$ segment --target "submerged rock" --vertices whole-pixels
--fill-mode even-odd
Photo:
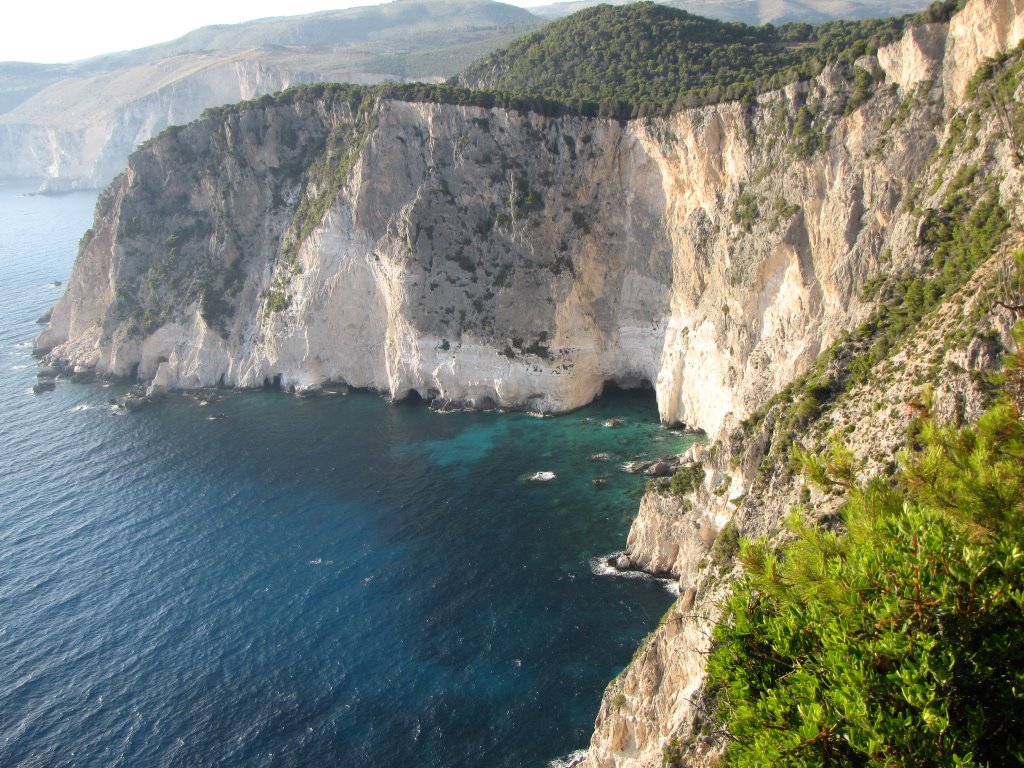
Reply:
[[[94,369],[82,366],[76,366],[73,370],[70,377],[71,381],[75,383],[90,383],[96,379],[96,375]]]
[[[129,396],[122,399],[119,404],[122,408],[130,412],[137,412],[143,409],[147,405],[149,404],[149,400],[144,397],[133,397]]]

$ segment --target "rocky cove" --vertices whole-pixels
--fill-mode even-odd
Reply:
[[[901,41],[851,65],[830,65],[814,80],[760,95],[754,103],[728,103],[682,111],[671,117],[624,121],[388,98],[360,100],[349,89],[313,88],[226,109],[161,135],[131,157],[126,170],[102,195],[69,282],[35,348],[49,363],[81,375],[126,376],[145,382],[151,392],[218,386],[252,388],[272,384],[302,392],[335,382],[448,403],[561,412],[592,402],[606,384],[654,387],[662,422],[700,427],[716,440],[696,487],[681,496],[651,490],[642,502],[620,564],[678,578],[681,598],[606,694],[585,763],[592,766],[657,766],[672,738],[685,740],[689,766],[713,759],[718,748],[699,700],[704,650],[734,567],[727,552],[733,534],[778,536],[786,509],[801,489],[794,479],[761,471],[772,433],[735,432],[871,313],[861,289],[879,270],[919,269],[924,255],[923,212],[940,209],[954,179],[971,164],[998,172],[999,198],[1019,222],[1020,173],[994,123],[976,126],[973,141],[951,119],[973,107],[967,83],[987,57],[1012,50],[1024,35],[1021,2],[972,0],[950,22],[911,29]],[[860,414],[859,424],[894,442],[900,420]],[[872,91],[857,104],[851,96],[856,69],[872,73]],[[971,388],[953,377],[945,394],[971,403]],[[996,356],[974,348],[974,368],[991,367]]]

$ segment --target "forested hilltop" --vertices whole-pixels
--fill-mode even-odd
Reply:
[[[471,87],[513,92],[574,105],[576,111],[593,114],[596,105],[601,115],[625,118],[667,114],[688,107],[742,99],[817,75],[826,64],[841,61],[850,62],[898,39],[909,26],[944,21],[962,5],[962,0],[939,1],[920,14],[854,21],[835,21],[816,26],[804,23],[758,26],[718,21],[648,1],[619,7],[602,5],[579,12],[525,36],[464,71],[451,82]]]
[[[548,24],[543,29],[520,38],[508,48],[486,57],[446,83],[388,83],[370,86],[321,83],[297,86],[273,95],[208,110],[208,114],[238,113],[254,105],[270,106],[320,98],[366,106],[383,99],[531,112],[551,117],[570,115],[627,119],[673,113],[689,107],[747,99],[790,83],[812,79],[828,64],[852,62],[898,39],[908,27],[947,20],[964,0],[945,0],[918,14],[878,19],[830,22],[817,26],[801,23],[755,27],[737,22],[722,22],[647,1],[624,6],[601,5]],[[868,97],[880,73],[859,68],[853,72],[851,99],[854,106]]]

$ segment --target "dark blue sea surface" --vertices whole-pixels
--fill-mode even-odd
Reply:
[[[652,397],[613,392],[585,410],[546,420],[519,413],[434,414],[421,404],[389,402],[368,392],[303,400],[274,392],[222,393],[206,406],[184,396],[127,416],[108,405],[118,385],[61,383],[53,394],[32,395],[36,372],[30,346],[38,316],[60,296],[82,231],[89,227],[95,194],[26,198],[23,186],[0,187],[0,766],[540,766],[587,743],[602,691],[674,598],[661,582],[597,575],[590,560],[622,547],[644,481],[618,469],[625,459],[682,451],[695,438],[659,427]],[[539,470],[556,473],[548,483],[524,479]],[[611,416],[623,420],[618,429],[603,426]],[[608,462],[589,460],[598,451],[611,454]],[[609,477],[604,490],[591,484],[597,476]]]

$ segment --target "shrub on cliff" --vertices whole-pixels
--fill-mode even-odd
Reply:
[[[925,418],[919,427],[919,449],[903,456],[903,468],[892,483],[855,484],[851,465],[809,458],[811,473],[832,486],[850,488],[842,516],[847,531],[843,536],[793,520],[794,541],[776,553],[763,542],[743,545],[742,557],[748,569],[729,604],[728,617],[719,627],[707,672],[730,737],[725,760],[732,766],[996,766],[1024,764],[1024,430],[1019,403],[1007,396],[984,414],[975,428],[952,429]],[[1008,376],[1012,382],[1020,377],[1024,355],[1018,354]],[[1018,328],[1018,342],[1024,342],[1024,329]]]
[[[684,495],[689,493],[698,488],[704,477],[704,469],[701,463],[697,462],[682,466],[673,474],[669,485],[669,489],[673,495]]]

